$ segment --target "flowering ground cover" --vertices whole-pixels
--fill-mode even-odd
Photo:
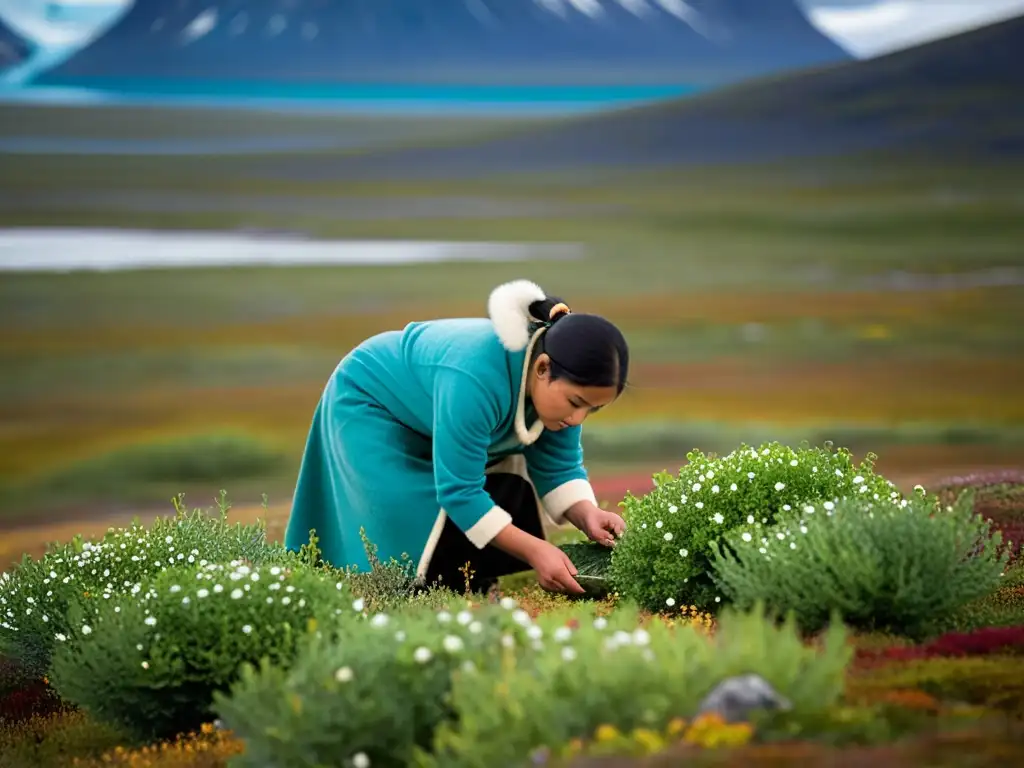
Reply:
[[[179,498],[174,516],[52,546],[0,576],[0,750],[5,766],[346,766],[508,766],[779,765],[797,760],[828,765],[1003,765],[1024,743],[1024,570],[1014,533],[1024,518],[1021,476],[1011,473],[956,478],[905,493],[876,469],[873,455],[857,464],[846,450],[766,443],[719,456],[694,452],[678,472],[653,475],[650,490],[626,494],[621,504],[628,532],[611,553],[572,537],[563,542],[592,588],[585,599],[543,593],[526,575],[509,578],[487,595],[416,587],[408,562],[378,562],[365,574],[328,568],[318,560],[315,535],[303,552],[287,552],[264,523],[228,523],[226,497],[213,511],[189,510]]]

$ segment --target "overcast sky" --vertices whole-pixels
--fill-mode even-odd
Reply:
[[[1024,0],[795,0],[819,29],[856,56],[872,56],[1024,13]],[[41,43],[55,46],[78,45],[93,34],[96,28],[106,26],[133,0],[64,0],[64,4],[73,8],[82,22],[54,24],[45,20],[42,13],[51,0],[0,0],[0,15],[17,31]]]

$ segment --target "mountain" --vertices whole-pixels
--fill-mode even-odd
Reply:
[[[870,60],[840,64],[814,71],[741,84],[691,98],[547,123],[472,144],[401,149],[347,157],[261,161],[253,172],[329,178],[445,178],[516,173],[580,172],[613,168],[645,170],[685,166],[763,162],[847,155],[870,150],[943,159],[955,155],[979,158],[1024,156],[1024,16]]]
[[[0,20],[0,73],[28,59],[35,49],[34,45],[23,38]]]
[[[366,83],[472,85],[680,84],[693,87],[716,85],[766,73],[849,59],[849,55],[813,27],[793,0],[221,0],[140,0],[103,36],[36,81],[43,84],[82,85],[119,81],[124,88],[145,80],[150,88],[158,81],[183,89],[209,87],[211,83],[315,84]]]

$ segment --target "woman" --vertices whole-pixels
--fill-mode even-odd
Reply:
[[[338,567],[369,568],[361,529],[381,561],[411,556],[421,585],[438,581],[461,591],[468,563],[474,589],[486,588],[501,575],[533,568],[542,587],[551,591],[582,593],[573,564],[562,551],[545,540],[540,514],[542,508],[554,523],[569,521],[593,540],[611,547],[626,525],[620,516],[600,509],[582,462],[581,425],[587,416],[615,401],[624,389],[628,370],[628,347],[617,327],[597,315],[575,314],[531,281],[517,280],[497,287],[488,298],[489,319],[447,319],[411,323],[402,330],[377,334],[353,349],[336,368],[316,408],[303,457],[286,534],[286,547],[297,551],[315,530],[324,561]]]

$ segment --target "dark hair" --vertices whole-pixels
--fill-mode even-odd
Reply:
[[[593,387],[614,387],[620,395],[627,384],[629,361],[628,345],[622,333],[613,323],[598,315],[573,313],[559,297],[549,297],[543,300],[531,303],[529,309],[531,316],[540,323],[547,323],[551,325],[540,338],[534,350],[533,358],[546,352],[551,361],[551,379],[564,378],[580,386]]]

